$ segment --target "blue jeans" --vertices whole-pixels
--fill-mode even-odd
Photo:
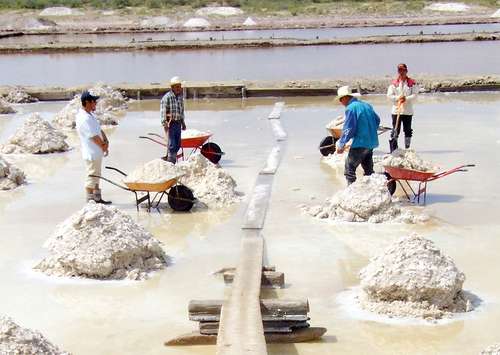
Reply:
[[[177,152],[179,151],[181,143],[181,132],[182,130],[181,121],[171,121],[168,131],[168,139],[169,137],[168,145],[168,161],[175,164],[177,160]]]
[[[366,148],[350,148],[347,158],[345,162],[345,170],[344,174],[349,185],[356,180],[356,170],[360,163],[364,171],[364,175],[367,176],[373,174],[373,150]]]

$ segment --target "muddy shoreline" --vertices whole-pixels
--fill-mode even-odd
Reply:
[[[385,94],[388,86],[392,78],[387,76],[376,78],[345,78],[337,80],[252,81],[222,82],[188,82],[184,85],[186,98],[232,98],[265,97],[321,96],[335,95],[338,87],[345,85],[351,85],[354,89],[363,94]],[[422,93],[447,92],[500,91],[500,75],[490,76],[445,77],[425,76],[415,76]],[[26,86],[22,87],[28,94],[42,101],[62,101],[71,99],[89,85],[70,87],[47,87]],[[159,99],[169,88],[168,82],[163,83],[123,84],[113,85],[113,87],[121,91],[128,97],[134,99]],[[0,86],[0,95],[6,95],[14,86]]]
[[[298,39],[255,39],[247,40],[243,39],[235,40],[200,40],[178,41],[166,40],[158,41],[136,41],[127,43],[101,44],[77,42],[73,43],[59,43],[49,42],[45,44],[23,45],[0,45],[0,54],[31,53],[95,52],[118,51],[137,51],[141,50],[152,51],[185,50],[219,49],[230,48],[248,48],[255,47],[259,48],[272,47],[309,46],[334,45],[381,44],[401,44],[443,42],[488,41],[495,41],[500,40],[500,31],[490,33],[433,34],[425,35],[391,35],[351,38],[306,40]]]

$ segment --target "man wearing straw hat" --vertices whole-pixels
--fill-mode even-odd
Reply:
[[[181,130],[186,130],[186,125],[184,119],[184,99],[182,93],[182,82],[179,77],[175,76],[170,81],[171,90],[165,94],[161,100],[160,108],[161,122],[166,134],[168,138],[168,149],[167,160],[172,163],[175,164],[177,160],[177,153],[180,148],[181,142]]]
[[[380,119],[371,105],[356,98],[360,94],[353,94],[350,86],[343,86],[338,89],[337,94],[337,98],[346,109],[342,135],[337,142],[337,153],[341,154],[344,152],[347,142],[352,139],[352,141],[346,161],[344,174],[346,178],[348,185],[352,184],[356,179],[356,168],[361,165],[366,176],[373,174],[373,149],[379,145],[377,131],[380,123]]]

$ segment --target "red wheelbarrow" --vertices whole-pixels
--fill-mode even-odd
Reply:
[[[395,192],[397,183],[399,184],[407,197],[411,202],[416,200],[419,205],[422,196],[424,206],[426,202],[427,183],[458,172],[464,172],[468,171],[466,168],[475,166],[475,164],[466,164],[468,165],[463,165],[438,173],[421,171],[397,167],[388,166],[384,166],[386,176],[388,180],[387,186],[391,195]],[[418,190],[415,191],[410,184],[409,181],[413,181],[418,182]],[[410,195],[409,190],[413,195],[413,199]]]
[[[202,136],[184,138],[183,139],[181,135],[181,151],[176,158],[184,160],[186,159],[184,149],[192,149],[188,157],[199,150],[203,156],[213,163],[213,164],[217,164],[225,153],[224,153],[218,144],[212,142],[208,142],[212,135],[210,132]],[[154,133],[148,133],[147,136],[141,136],[138,138],[149,140],[168,148],[167,140],[162,135]]]

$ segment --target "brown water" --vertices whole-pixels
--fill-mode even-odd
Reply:
[[[282,122],[290,137],[282,164],[276,178],[264,234],[266,242],[266,261],[285,273],[288,288],[264,293],[268,296],[308,298],[311,305],[311,324],[329,328],[324,341],[308,344],[267,346],[270,354],[475,354],[491,343],[500,341],[496,327],[500,311],[500,286],[495,280],[500,242],[498,215],[500,159],[498,155],[500,120],[500,94],[423,95],[416,106],[414,145],[421,154],[446,168],[462,163],[476,163],[477,167],[466,173],[456,174],[430,184],[426,211],[432,215],[432,222],[423,226],[399,225],[329,225],[302,215],[297,205],[319,202],[344,186],[342,173],[320,163],[318,144],[325,134],[324,125],[342,111],[330,98],[286,99],[287,105],[282,115]],[[30,173],[30,184],[16,191],[0,194],[0,314],[8,314],[24,325],[39,329],[57,344],[76,354],[214,354],[215,347],[164,348],[161,343],[169,338],[195,329],[195,324],[187,320],[187,304],[190,299],[222,298],[225,292],[222,282],[210,275],[210,271],[235,264],[239,250],[240,226],[246,203],[221,211],[201,211],[185,214],[135,212],[131,195],[110,185],[103,185],[104,193],[166,244],[167,253],[174,257],[174,264],[147,282],[129,282],[56,281],[30,272],[29,267],[43,255],[42,243],[58,223],[82,206],[83,167],[77,149],[66,154],[26,159],[20,155],[13,160]],[[338,297],[346,288],[357,285],[357,271],[367,263],[368,257],[398,237],[414,231],[432,239],[451,256],[468,277],[464,286],[485,300],[481,311],[447,324],[429,325],[387,323],[380,319],[364,319],[338,302]],[[202,100],[188,103],[187,123],[194,128],[212,130],[227,154],[221,164],[235,177],[242,192],[248,193],[274,144],[266,118],[275,101],[269,99],[253,100]],[[135,104],[118,127],[110,132],[111,155],[106,163],[128,170],[163,153],[160,146],[138,140],[137,135],[158,129],[157,100]],[[21,123],[24,115],[0,116],[0,142]],[[384,97],[367,97],[381,115],[384,125],[389,122],[389,108]],[[21,105],[24,111],[41,110],[47,118],[63,104]],[[386,136],[382,136],[380,149],[387,150]]]
[[[86,43],[91,42],[96,44],[127,43],[134,41],[163,41],[167,40],[184,41],[218,39],[216,40],[287,38],[304,39],[327,39],[385,35],[446,34],[480,32],[493,32],[500,31],[500,23],[492,23],[488,24],[471,24],[408,26],[360,27],[305,29],[246,30],[236,31],[210,31],[164,32],[117,34],[75,34],[53,35],[29,35],[14,37],[0,38],[0,45],[25,44],[35,44],[52,42],[57,43],[77,42]]]
[[[245,79],[250,80],[327,79],[370,76],[393,75],[395,63],[406,62],[412,74],[454,75],[476,75],[499,74],[500,45],[495,41],[479,42],[404,44],[326,46],[226,49],[162,51],[44,54],[0,55],[0,71],[2,75],[2,85],[56,85],[67,86],[102,81],[110,84],[126,82],[131,83],[158,82],[179,74],[183,79],[196,81],[205,80],[212,81]]]

